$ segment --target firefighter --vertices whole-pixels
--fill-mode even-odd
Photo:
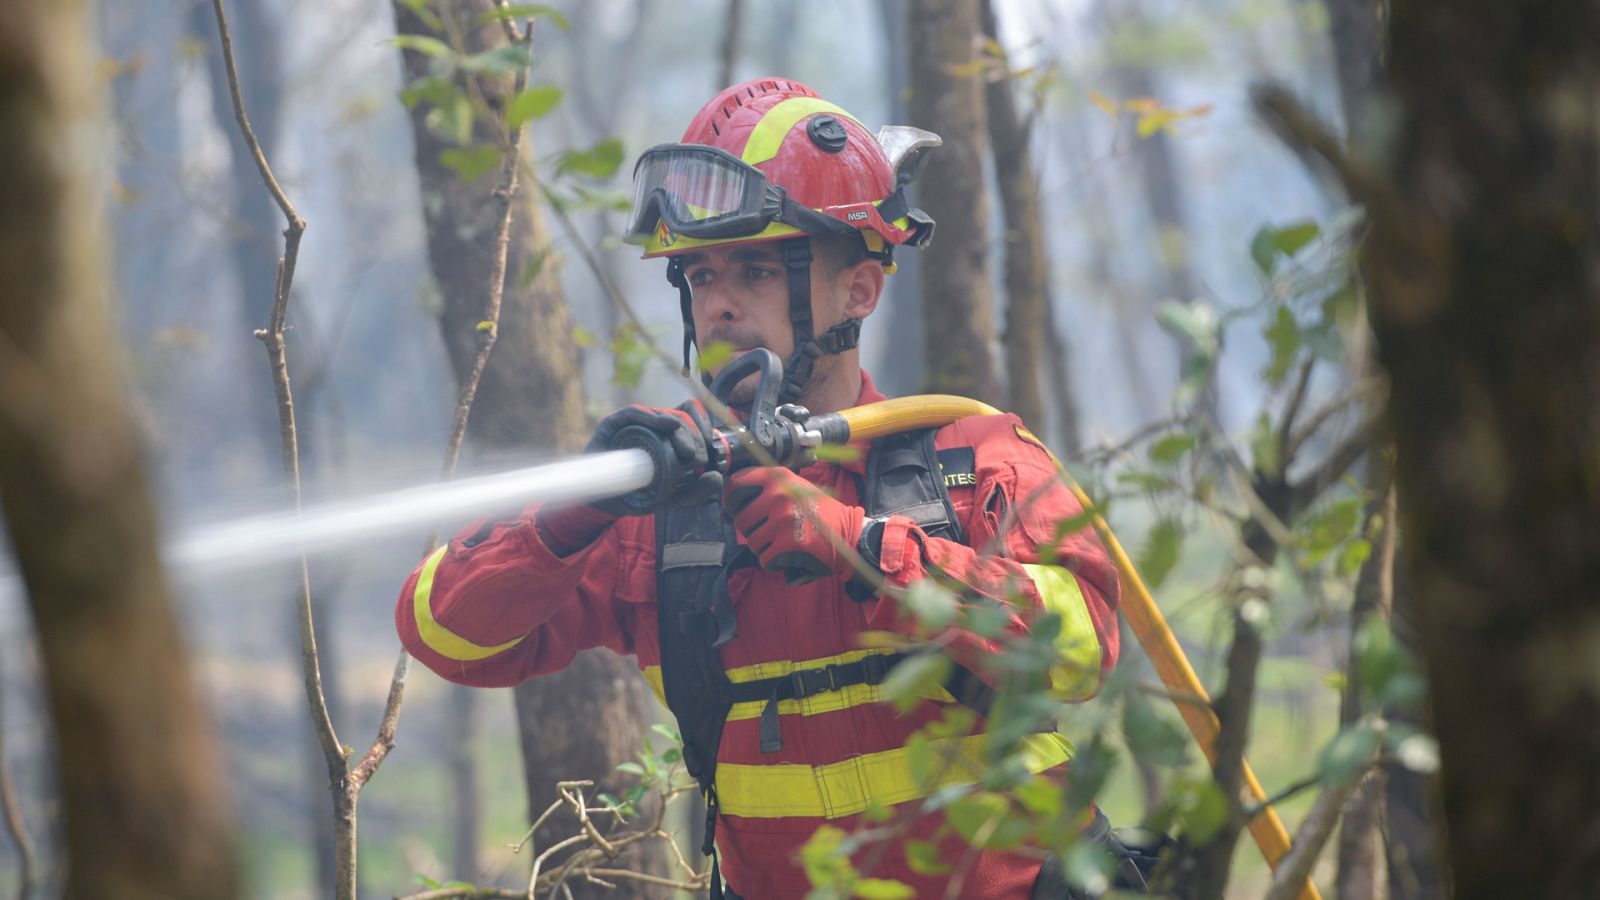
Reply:
[[[853,830],[869,806],[896,808],[956,780],[975,781],[972,765],[947,766],[932,786],[912,776],[907,739],[960,703],[985,712],[996,682],[983,663],[1000,644],[963,630],[940,636],[956,663],[949,683],[904,715],[882,700],[879,686],[901,654],[864,645],[866,631],[917,632],[891,592],[879,593],[864,581],[840,548],[852,548],[892,586],[905,589],[936,570],[970,602],[999,605],[1018,634],[1045,610],[1061,616],[1053,689],[1073,701],[1091,697],[1116,662],[1118,581],[1113,565],[1092,532],[1057,528],[1082,510],[1059,481],[1052,457],[1015,416],[976,416],[870,448],[854,460],[700,476],[658,510],[613,501],[558,509],[529,508],[512,517],[474,523],[421,563],[406,583],[396,610],[397,629],[409,653],[448,680],[475,686],[507,686],[565,667],[578,651],[599,646],[635,657],[648,682],[678,718],[688,765],[707,798],[715,841],[713,897],[801,898],[809,888],[796,851],[823,823]],[[884,399],[859,363],[858,331],[878,305],[897,247],[926,245],[934,223],[905,199],[917,163],[903,157],[909,132],[913,155],[933,136],[908,130],[883,143],[853,117],[793,80],[757,79],[724,90],[698,112],[680,142],[649,148],[638,161],[628,239],[665,263],[683,309],[685,368],[694,347],[767,348],[784,360],[782,399],[821,414]],[[602,450],[621,427],[640,424],[659,432],[685,464],[704,464],[713,422],[693,400],[676,409],[625,408],[601,420],[590,448]],[[969,866],[960,896],[1024,900],[1043,879],[1038,852],[985,851]],[[935,838],[943,813],[922,814],[867,875],[907,882],[919,896],[943,896],[943,879],[912,870],[902,840]],[[1055,733],[1026,737],[1024,755],[1031,771],[1064,774],[1071,746]],[[941,739],[962,760],[979,758],[985,720],[980,713],[972,734]],[[947,830],[937,836],[940,855],[955,863],[968,848]],[[752,382],[737,387],[733,407],[749,399]]]

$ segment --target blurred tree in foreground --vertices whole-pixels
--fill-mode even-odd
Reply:
[[[237,881],[217,743],[195,690],[157,551],[155,516],[139,448],[120,393],[102,267],[84,132],[97,117],[83,4],[17,0],[0,6],[0,233],[0,274],[10,293],[0,308],[0,498],[37,629],[57,748],[67,860],[65,895],[86,898],[224,898],[236,895]]]
[[[1594,678],[1600,527],[1600,483],[1594,461],[1600,438],[1600,32],[1600,11],[1590,4],[1486,4],[1465,12],[1433,3],[1394,3],[1387,82],[1401,113],[1387,172],[1377,174],[1345,160],[1343,180],[1373,216],[1366,265],[1382,362],[1390,372],[1405,569],[1415,590],[1442,756],[1443,796],[1456,893],[1460,898],[1592,896],[1600,880],[1600,704]]]

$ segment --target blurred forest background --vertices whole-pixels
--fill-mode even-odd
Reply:
[[[677,293],[617,239],[633,159],[648,145],[676,140],[698,107],[723,85],[764,74],[798,79],[868,123],[940,127],[916,86],[941,77],[976,86],[978,141],[981,192],[960,198],[926,196],[951,179],[925,179],[922,199],[948,240],[970,214],[984,260],[964,290],[970,315],[932,314],[954,244],[902,255],[885,303],[864,329],[864,364],[890,396],[953,384],[940,369],[940,347],[985,344],[988,374],[956,385],[1021,411],[1098,500],[1144,570],[1205,683],[1221,691],[1238,622],[1261,635],[1259,671],[1231,699],[1254,707],[1247,756],[1292,830],[1311,811],[1315,785],[1366,772],[1376,754],[1407,794],[1387,815],[1391,829],[1425,806],[1409,777],[1437,767],[1433,741],[1399,719],[1368,728],[1374,703],[1414,706],[1421,689],[1386,627],[1362,630],[1357,597],[1388,612],[1393,576],[1392,493],[1370,421],[1380,397],[1352,255],[1361,212],[1264,124],[1250,90],[1273,81],[1338,134],[1363,115],[1381,140],[1390,110],[1367,101],[1380,53],[1379,5],[1317,0],[999,0],[951,5],[900,0],[561,0],[532,13],[523,171],[513,210],[501,336],[463,452],[462,472],[538,462],[580,445],[592,419],[625,402],[678,403],[683,385],[643,345],[678,342]],[[521,59],[491,54],[502,31],[420,2],[231,0],[228,7],[245,109],[278,182],[304,222],[287,331],[306,502],[437,480],[483,300],[456,284],[485,285],[501,159],[475,109],[435,82],[481,76],[504,92]],[[124,382],[167,534],[284,505],[284,470],[272,375],[254,332],[268,326],[285,223],[238,132],[211,3],[94,3],[86,20],[104,113],[93,143]],[[508,849],[552,800],[554,776],[612,779],[660,708],[641,699],[632,666],[598,661],[546,689],[468,693],[412,669],[393,750],[361,795],[359,896],[393,896],[449,881],[525,885],[528,861]],[[245,897],[330,897],[337,867],[325,756],[306,711],[295,571],[277,566],[220,573],[174,572],[183,639],[221,737]],[[310,559],[309,582],[329,717],[358,760],[380,725],[396,657],[392,604],[429,535],[425,530]],[[1153,682],[1141,650],[1128,638],[1119,683],[1066,721],[1074,739],[1099,734],[1120,758],[1099,802],[1119,825],[1159,817],[1178,830],[1227,830],[1204,764],[1166,701],[1139,687]],[[63,804],[37,649],[19,578],[0,573],[0,734],[41,897],[60,889]],[[1366,877],[1343,895],[1437,896],[1423,829],[1392,843],[1385,868],[1372,815],[1315,869],[1319,885]],[[1238,864],[1228,896],[1261,896],[1271,880],[1254,847],[1227,842]],[[970,13],[960,59],[929,58],[928,27]],[[17,842],[0,839],[0,896],[15,895],[25,871]],[[1032,269],[1008,271],[1022,233],[1040,237]],[[566,353],[582,382],[516,397],[558,375]],[[608,298],[602,276],[639,312],[641,334]],[[511,372],[545,346],[548,372]],[[1028,320],[1019,295],[1042,298]]]

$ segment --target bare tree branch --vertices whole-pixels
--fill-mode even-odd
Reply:
[[[1322,850],[1338,823],[1346,802],[1359,785],[1364,784],[1372,778],[1376,768],[1370,766],[1362,774],[1326,788],[1316,801],[1296,834],[1290,851],[1280,862],[1265,900],[1292,900],[1300,894]]]
[[[19,858],[17,900],[26,900],[30,895],[36,863],[33,843],[21,814],[10,775],[10,769],[6,758],[3,739],[4,729],[3,719],[0,719],[0,804],[3,808],[7,829],[16,845]]]

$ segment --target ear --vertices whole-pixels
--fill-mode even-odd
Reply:
[[[845,279],[846,303],[843,311],[846,317],[864,319],[874,311],[882,295],[886,277],[882,264],[875,260],[869,259],[857,264],[848,272],[842,274]]]

